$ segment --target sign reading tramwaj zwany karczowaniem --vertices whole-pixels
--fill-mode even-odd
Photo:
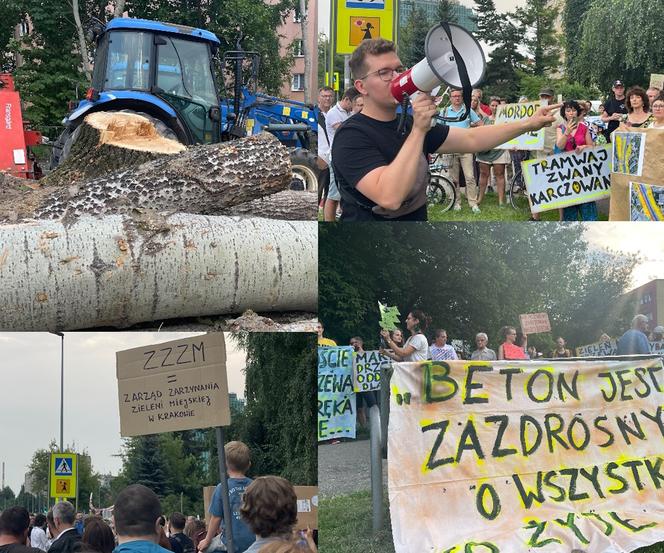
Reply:
[[[550,363],[534,361],[395,363],[391,386],[389,433],[389,487],[391,518],[396,552],[466,553],[569,552],[576,549],[589,553],[614,553],[630,551],[664,539],[664,373],[661,358],[635,361],[575,361]]]
[[[226,353],[223,333],[213,332],[207,334],[116,352],[121,431],[123,437],[219,426],[229,426],[230,414],[226,367]]]

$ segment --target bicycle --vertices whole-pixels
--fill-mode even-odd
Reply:
[[[432,157],[430,165],[430,176],[426,191],[427,197],[427,204],[431,206],[439,206],[442,212],[449,211],[455,204],[457,197],[457,193],[454,184],[444,173],[447,173],[450,167],[445,158],[441,154],[437,154]]]
[[[518,161],[512,160],[512,165],[513,175],[509,182],[508,191],[509,202],[512,208],[521,211],[530,211],[530,205],[528,201],[527,191],[521,165],[521,161],[524,161],[529,158],[529,153],[527,152],[524,160]]]

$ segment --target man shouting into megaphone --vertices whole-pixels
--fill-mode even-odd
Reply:
[[[381,38],[363,41],[351,55],[350,65],[355,87],[364,98],[363,111],[351,117],[337,130],[332,150],[333,169],[341,193],[342,221],[397,220],[426,220],[426,189],[429,179],[427,153],[473,153],[489,150],[526,132],[537,130],[554,122],[555,118],[551,113],[559,109],[560,105],[544,106],[528,119],[506,124],[468,128],[449,127],[443,124],[431,125],[438,111],[429,92],[420,92],[411,98],[412,116],[407,116],[401,133],[397,111],[399,103],[391,93],[391,81],[404,70],[393,42]]]

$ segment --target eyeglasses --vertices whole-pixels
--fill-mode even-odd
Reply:
[[[653,104],[652,108],[655,109],[664,109],[664,104]]]
[[[387,82],[391,81],[394,74],[398,74],[402,73],[405,69],[402,65],[394,69],[390,68],[384,68],[368,73],[364,76],[357,80],[363,80],[372,75],[377,74],[381,80]]]

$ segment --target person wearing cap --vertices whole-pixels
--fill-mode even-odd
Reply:
[[[611,133],[616,130],[622,120],[627,113],[624,83],[620,80],[614,81],[612,89],[613,93],[613,97],[607,100],[604,104],[604,111],[601,115],[601,120],[608,124],[607,130],[603,131],[608,142],[611,142]]]

